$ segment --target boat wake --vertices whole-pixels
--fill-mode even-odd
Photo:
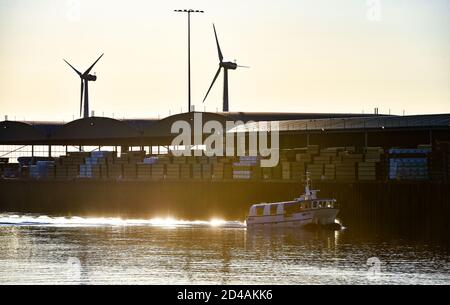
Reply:
[[[193,221],[183,220],[179,220],[172,218],[133,219],[112,218],[102,217],[55,217],[44,215],[14,214],[0,214],[0,226],[30,226],[63,227],[87,227],[110,226],[144,226],[167,227],[208,227],[231,228],[245,228],[245,223],[238,221],[227,221],[219,219],[212,219],[208,221],[199,220]]]

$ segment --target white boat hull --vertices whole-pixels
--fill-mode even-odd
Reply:
[[[339,210],[335,208],[321,208],[319,209],[313,209],[307,210],[287,216],[285,214],[279,215],[255,216],[249,216],[246,221],[248,227],[255,226],[265,226],[288,227],[300,227],[311,224],[321,225],[325,225],[334,224],[337,215]]]

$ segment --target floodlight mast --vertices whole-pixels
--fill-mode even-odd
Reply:
[[[185,9],[179,10],[174,10],[174,12],[187,13],[188,21],[188,112],[192,111],[191,110],[191,80],[190,73],[191,75],[190,60],[190,14],[193,13],[204,13],[204,11],[202,10]]]

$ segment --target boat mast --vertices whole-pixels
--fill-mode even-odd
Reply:
[[[310,182],[310,174],[307,170],[306,174],[306,178],[305,191],[305,197],[306,195],[309,199],[310,194],[311,196],[310,187],[311,187]]]

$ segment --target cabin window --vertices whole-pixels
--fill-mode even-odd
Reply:
[[[278,205],[271,205],[270,208],[270,215],[276,215],[277,213],[277,211]]]
[[[256,216],[263,216],[264,214],[264,207],[256,207]]]

